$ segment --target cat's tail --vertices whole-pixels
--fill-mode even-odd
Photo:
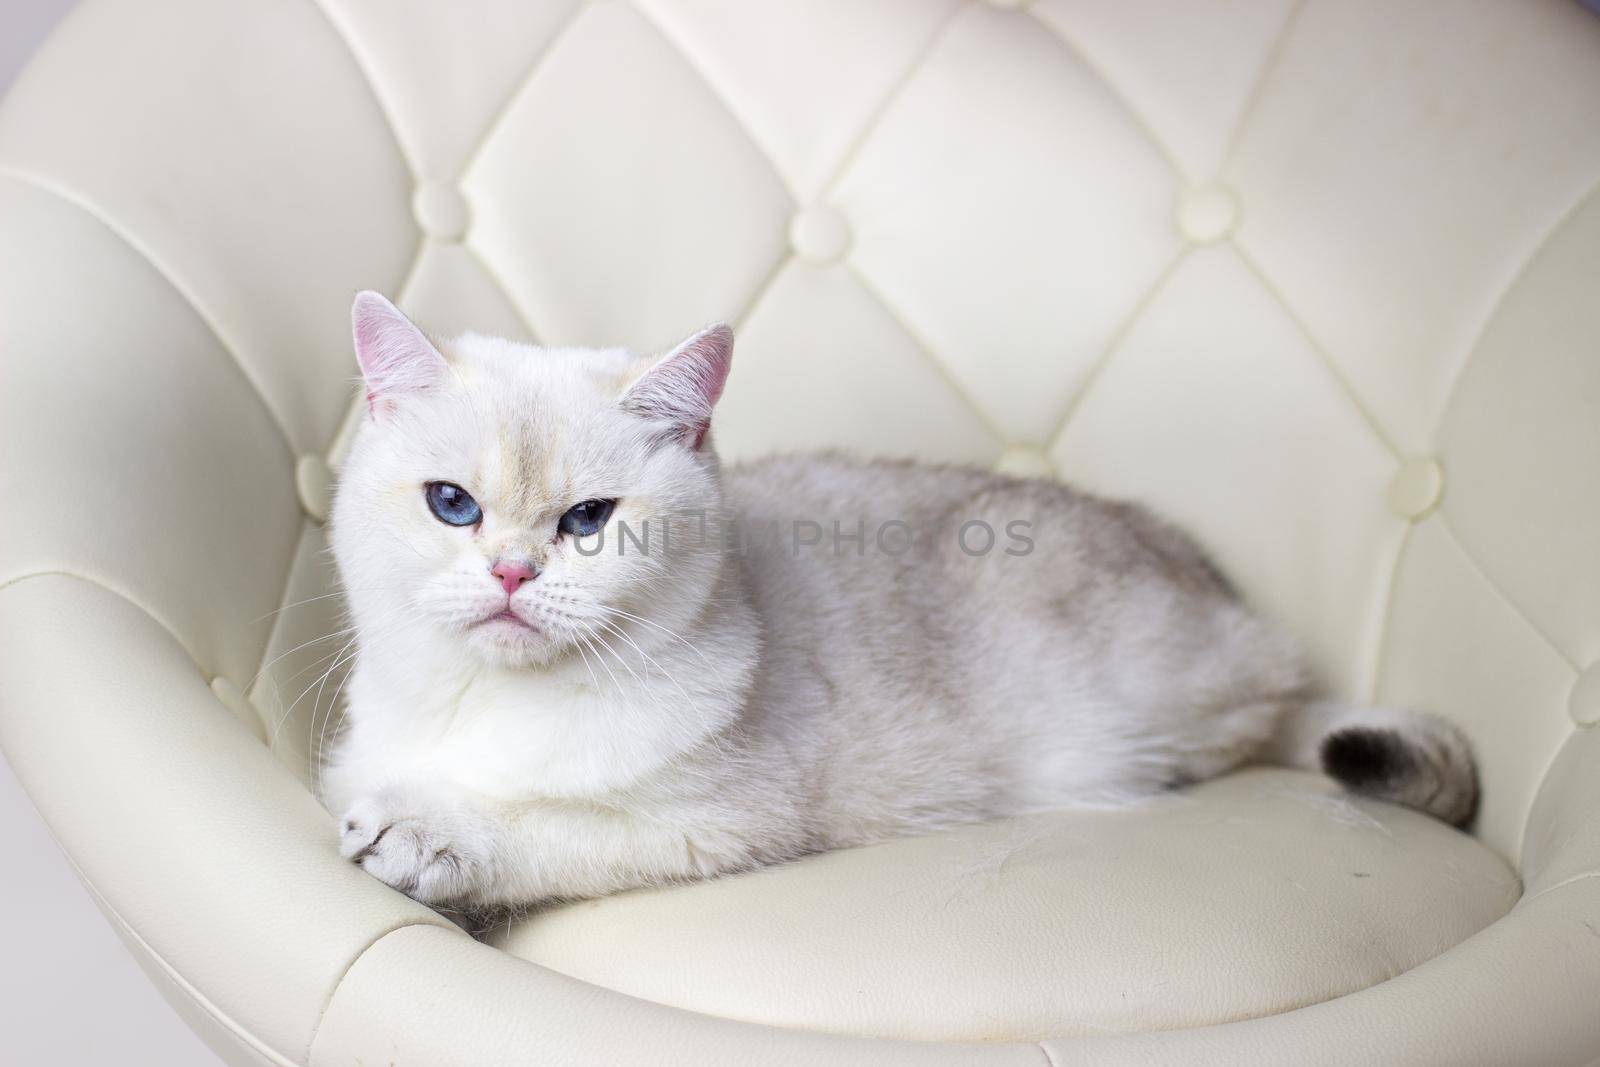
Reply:
[[[1325,772],[1351,791],[1415,808],[1458,826],[1469,823],[1476,811],[1479,797],[1478,779],[1471,747],[1462,731],[1444,719],[1421,712],[1355,705],[1329,700],[1310,701],[1288,712],[1264,755],[1272,762]]]

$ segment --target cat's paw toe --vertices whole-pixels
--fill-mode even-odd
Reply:
[[[391,825],[386,815],[375,801],[369,798],[354,805],[340,821],[340,852],[343,857],[359,863],[365,854],[379,839]]]
[[[352,808],[340,822],[340,853],[382,882],[426,904],[469,899],[485,880],[487,863],[451,829],[452,819],[422,815],[392,815],[375,802],[366,800]]]

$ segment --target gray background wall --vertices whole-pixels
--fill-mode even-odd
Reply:
[[[0,93],[10,86],[17,72],[47,34],[74,5],[74,0],[0,0]]]

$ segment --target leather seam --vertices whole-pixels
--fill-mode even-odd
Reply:
[[[1550,886],[1544,888],[1530,895],[1524,896],[1515,907],[1521,908],[1553,892],[1570,886],[1576,883],[1592,879],[1600,878],[1600,870],[1592,870],[1570,876]]]
[[[459,932],[458,928],[442,921],[434,922],[416,920],[406,920],[380,932],[366,944],[356,951],[338,973],[338,977],[334,980],[312,1027],[306,1049],[305,1063],[310,1064],[312,1053],[328,1012],[349,974],[365,955],[384,940],[403,930],[420,927]]]
[[[201,675],[209,681],[209,672],[194,649],[179,633],[177,629],[159,612],[144,604],[135,596],[106,580],[64,569],[47,569],[10,576],[0,583],[0,592],[33,578],[48,577],[65,577],[86,583],[123,600],[147,616],[164,630],[184,651]]]
[[[287,456],[293,462],[297,452],[286,423],[268,398],[266,392],[240,357],[234,345],[227,340],[214,318],[203,309],[189,288],[142,242],[136,239],[130,230],[114,220],[108,212],[96,205],[85,195],[46,177],[8,165],[0,165],[0,175],[53,197],[87,215],[146,263],[182,301],[185,306],[204,326],[227,356],[235,371],[241,376],[276,429]]]

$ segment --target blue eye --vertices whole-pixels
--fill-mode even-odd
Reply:
[[[613,512],[616,500],[589,500],[578,504],[567,510],[561,517],[558,523],[558,528],[561,532],[577,537],[590,536],[603,527]]]
[[[448,482],[430,482],[425,486],[425,495],[429,508],[440,521],[453,526],[466,526],[478,523],[482,518],[482,510],[472,496],[459,486]]]

